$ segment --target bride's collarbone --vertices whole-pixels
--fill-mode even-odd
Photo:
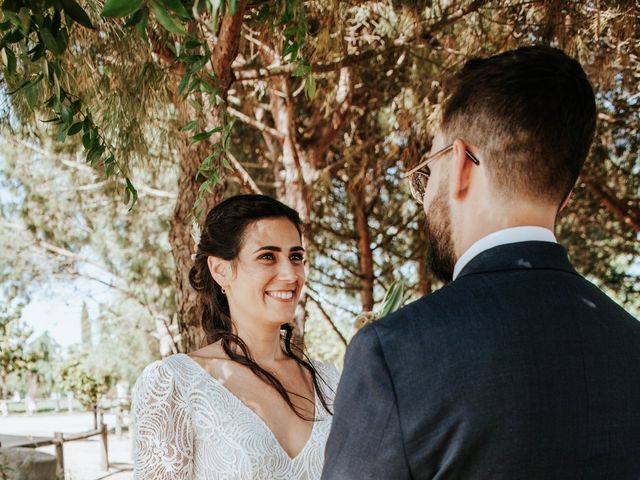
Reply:
[[[280,365],[276,368],[265,368],[281,382],[296,410],[292,409],[274,387],[267,384],[248,368],[227,358],[211,357],[206,358],[199,355],[189,355],[195,362],[218,383],[261,420],[271,432],[275,439],[290,458],[295,457],[306,445],[312,435],[315,413],[315,393],[311,382],[296,365]]]

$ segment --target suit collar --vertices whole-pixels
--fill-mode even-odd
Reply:
[[[561,270],[570,273],[577,274],[570,262],[565,248],[559,244],[543,241],[528,241],[501,245],[491,248],[480,253],[471,260],[463,269],[457,278],[461,278],[470,274],[500,271],[532,269],[544,269]]]
[[[469,262],[476,256],[483,251],[501,245],[512,243],[528,241],[540,241],[557,242],[554,233],[550,230],[546,228],[538,226],[528,226],[524,225],[502,229],[491,233],[478,240],[474,243],[460,256],[455,265],[453,273],[454,281],[460,273]]]

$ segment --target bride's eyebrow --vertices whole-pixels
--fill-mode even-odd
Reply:
[[[282,248],[277,246],[264,246],[259,248],[253,253],[256,253],[265,250],[267,251],[282,252]],[[301,246],[294,246],[289,249],[290,252],[296,252],[300,251],[303,252],[305,251],[303,247]]]

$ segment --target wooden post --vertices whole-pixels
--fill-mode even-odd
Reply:
[[[56,466],[56,474],[59,476],[64,474],[64,465],[63,442],[63,433],[59,432],[55,432],[54,435],[55,442]]]
[[[108,432],[106,424],[101,423],[100,427],[101,431],[100,435],[101,437],[100,453],[101,461],[101,469],[104,471],[108,471],[109,466],[108,457]]]

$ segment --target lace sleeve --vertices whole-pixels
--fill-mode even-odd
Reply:
[[[314,361],[314,365],[321,378],[318,379],[319,385],[322,390],[322,392],[330,404],[332,405],[340,378],[340,374],[335,365],[329,363]]]
[[[176,384],[173,372],[159,360],[146,367],[134,386],[132,405],[134,479],[175,480],[183,480],[192,479],[194,449],[193,440],[193,432],[189,406]]]

